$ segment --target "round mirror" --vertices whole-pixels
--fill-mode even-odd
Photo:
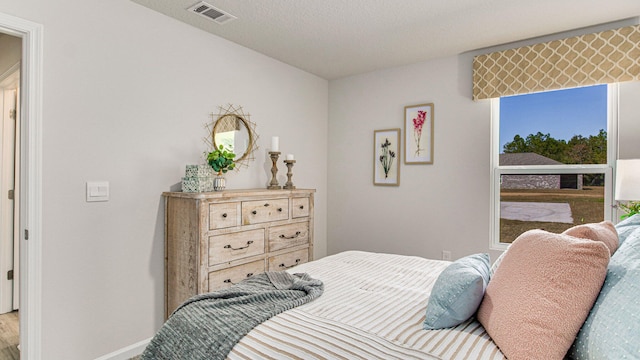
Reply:
[[[247,159],[254,147],[254,136],[249,123],[243,117],[236,114],[226,114],[219,117],[215,122],[212,133],[213,145],[217,148],[222,145],[236,154],[235,162],[239,162]]]

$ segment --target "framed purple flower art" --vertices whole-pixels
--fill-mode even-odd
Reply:
[[[389,129],[385,130],[374,130],[374,185],[399,186],[400,176],[400,129]]]
[[[433,136],[434,122],[434,103],[406,106],[404,112],[404,129],[405,131],[404,136],[405,152],[404,160],[405,164],[433,164],[434,134]]]

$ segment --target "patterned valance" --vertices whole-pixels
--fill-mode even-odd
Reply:
[[[640,25],[626,27],[523,47],[476,56],[473,61],[473,99],[475,100],[558,89],[635,80],[640,80]]]

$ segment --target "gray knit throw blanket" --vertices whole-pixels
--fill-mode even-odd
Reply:
[[[193,297],[177,308],[154,337],[142,355],[142,360],[163,359],[196,360],[201,359],[224,359],[239,340],[257,325],[280,313],[311,301],[323,294],[323,283],[305,273],[292,275],[286,272],[267,272],[252,276],[229,288]]]

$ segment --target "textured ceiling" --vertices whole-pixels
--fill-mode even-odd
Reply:
[[[639,16],[640,0],[260,0],[204,0],[209,4],[228,12],[239,19],[220,25],[186,10],[198,0],[131,0],[142,5],[293,66],[327,79],[334,79],[379,69],[415,63],[434,58],[454,55],[477,49]]]

